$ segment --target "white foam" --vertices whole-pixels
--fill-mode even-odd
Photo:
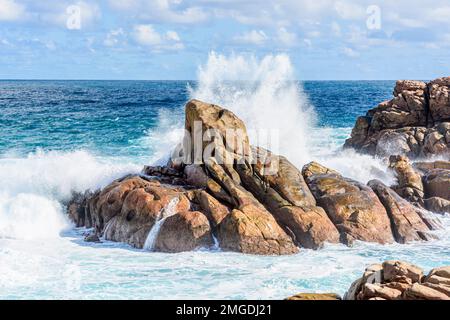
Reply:
[[[261,59],[251,56],[232,55],[228,56],[220,55],[212,52],[205,65],[200,67],[198,73],[198,87],[190,90],[190,97],[220,105],[232,111],[245,122],[252,142],[259,141],[260,146],[269,148],[273,151],[284,155],[296,163],[305,163],[308,159],[308,143],[307,134],[310,129],[314,127],[316,115],[301,87],[295,79],[294,69],[288,56],[284,54],[276,55],[269,55]],[[264,139],[258,139],[257,134],[262,131],[278,131],[279,145],[266,145]]]
[[[295,74],[290,58],[286,54],[269,55],[260,59],[253,56],[235,55],[225,56],[212,52],[205,64],[198,69],[198,86],[190,89],[190,97],[219,105],[231,110],[244,121],[249,132],[251,143],[266,147],[277,153],[285,156],[300,169],[310,161],[317,161],[334,169],[346,176],[365,183],[374,178],[380,179],[389,184],[394,180],[391,173],[387,172],[386,165],[379,160],[369,156],[361,155],[349,150],[343,151],[342,146],[345,139],[351,133],[351,128],[324,128],[316,126],[316,114],[313,107],[306,96],[300,83],[294,80]],[[278,132],[279,143],[271,146],[266,146],[263,139],[258,139],[257,134],[262,130]]]
[[[0,238],[31,239],[49,238],[57,236],[69,225],[64,216],[61,201],[69,200],[73,192],[83,192],[88,189],[95,189],[109,183],[114,179],[131,172],[138,172],[141,167],[131,164],[115,163],[111,160],[104,159],[100,160],[85,151],[65,152],[48,152],[38,151],[23,158],[0,158],[0,219]]]

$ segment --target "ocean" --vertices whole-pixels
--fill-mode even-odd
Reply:
[[[166,254],[134,249],[126,245],[105,241],[98,244],[84,243],[83,238],[84,229],[74,229],[66,219],[64,204],[73,192],[99,188],[126,174],[139,172],[144,165],[163,163],[182,135],[184,122],[184,105],[190,98],[197,98],[229,108],[245,121],[250,132],[263,128],[278,130],[279,142],[278,149],[300,168],[309,161],[316,160],[352,178],[365,182],[375,177],[391,184],[394,178],[381,161],[341,149],[350,132],[356,117],[391,97],[395,81],[292,81],[290,67],[278,68],[286,62],[283,57],[273,57],[266,64],[250,65],[242,71],[255,76],[247,82],[228,80],[233,68],[221,68],[212,60],[201,68],[196,81],[0,81],[0,299],[281,299],[300,292],[335,292],[342,295],[353,281],[361,275],[367,265],[391,259],[402,259],[419,265],[427,270],[433,267],[450,264],[450,220],[443,218],[446,230],[440,231],[440,240],[424,243],[384,245],[357,243],[351,248],[340,245],[328,245],[317,251],[303,249],[296,255],[279,257],[246,255],[210,249],[174,254]]]

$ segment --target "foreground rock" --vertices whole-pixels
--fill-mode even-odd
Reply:
[[[394,96],[392,100],[381,103],[377,108],[368,111],[366,115],[357,119],[350,138],[345,142],[345,147],[354,148],[364,153],[385,157],[394,154],[406,155],[410,157],[428,156],[435,155],[449,156],[450,152],[450,99],[449,95],[450,77],[435,80],[427,84],[419,81],[398,81],[394,90]]]
[[[418,267],[408,263],[400,261],[387,261],[382,264],[378,264],[368,267],[361,278],[355,281],[347,292],[344,297],[345,300],[450,300],[450,267],[435,268],[425,277],[422,269]]]

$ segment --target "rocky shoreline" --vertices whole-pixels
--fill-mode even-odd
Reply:
[[[420,267],[401,261],[386,261],[381,264],[375,264],[367,267],[362,276],[353,283],[343,297],[336,294],[330,293],[321,294],[319,293],[301,293],[286,299],[288,300],[450,300],[450,266],[432,269],[426,276]]]
[[[440,228],[438,215],[430,213],[450,213],[450,78],[442,78],[426,84],[418,81],[399,81],[395,87],[393,100],[383,103],[358,119],[346,147],[386,159],[387,165],[395,174],[398,183],[390,187],[377,180],[370,181],[367,185],[343,176],[339,172],[315,162],[308,163],[300,170],[284,157],[250,144],[245,125],[235,114],[221,107],[194,100],[186,104],[185,138],[165,167],[146,166],[139,175],[126,176],[113,182],[101,190],[76,194],[68,206],[68,215],[77,227],[92,228],[93,232],[86,240],[98,242],[100,238],[127,243],[137,248],[163,252],[182,252],[207,247],[219,246],[221,250],[262,255],[281,255],[294,254],[303,249],[320,249],[324,243],[342,243],[350,247],[355,240],[384,244],[396,242],[427,241],[437,238],[433,232]],[[397,278],[385,277],[389,273],[386,268],[415,269],[403,264],[398,268],[386,263],[380,268],[369,268],[377,276],[365,275],[350,291],[346,298],[406,298],[427,296],[423,291],[437,290],[442,296],[443,288],[434,288],[429,280],[440,271],[425,278],[405,280],[410,287],[397,284]],[[194,141],[199,133],[208,132],[207,140],[201,140],[200,147],[187,148],[187,141]],[[442,160],[431,160],[430,156],[439,156]],[[379,283],[367,280],[375,277]]]

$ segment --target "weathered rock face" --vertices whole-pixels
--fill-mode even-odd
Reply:
[[[394,234],[395,240],[400,243],[406,243],[412,241],[427,240],[434,239],[429,233],[430,229],[417,212],[416,208],[405,200],[401,198],[398,194],[378,180],[372,180],[368,184],[374,191],[386,209],[391,222],[392,229]]]
[[[178,158],[172,158],[166,166],[145,166],[141,175],[127,176],[113,182],[101,190],[76,197],[68,204],[69,215],[76,225],[95,228],[93,236],[127,243],[138,248],[148,247],[158,251],[171,252],[187,251],[211,246],[216,239],[221,249],[251,254],[276,255],[297,253],[299,248],[319,249],[325,243],[339,243],[351,244],[353,240],[390,243],[396,240],[403,243],[411,240],[428,239],[427,231],[432,228],[433,222],[404,202],[391,190],[385,186],[373,186],[379,197],[371,188],[342,176],[337,172],[315,163],[304,166],[302,173],[287,159],[263,149],[250,146],[244,123],[232,113],[217,106],[193,100],[186,105],[186,126],[185,143],[180,150],[177,146]],[[401,186],[416,187],[422,180],[412,175],[413,169],[409,164],[396,166]],[[414,96],[406,102],[411,109],[418,107],[422,100]],[[440,190],[435,179],[430,175],[430,190]],[[188,148],[186,141],[195,140],[197,135],[204,139]],[[414,91],[414,95],[419,95],[420,87]],[[205,130],[215,129],[205,135]]]
[[[346,300],[450,300],[450,267],[437,268],[432,270],[427,276],[423,276],[423,269],[408,263],[400,261],[387,261],[382,264],[373,265],[366,269],[362,277],[354,282],[343,298]]]
[[[246,253],[269,254],[291,254],[298,251],[292,240],[278,224],[272,214],[248,191],[236,182],[227,173],[224,168],[211,159],[206,165],[209,171],[214,178],[226,191],[231,197],[234,204],[234,208],[230,214],[226,216],[218,226],[218,238],[222,249]]]
[[[187,134],[184,143],[184,163],[187,164],[202,162],[202,160],[206,160],[212,155],[210,151],[214,149],[216,158],[220,156],[227,156],[236,157],[249,155],[250,151],[250,145],[245,124],[230,111],[215,105],[206,103],[196,100],[191,100],[186,104],[185,113],[186,117],[185,122],[185,127]],[[195,148],[194,141],[199,141],[203,141],[201,148]],[[206,137],[209,139],[201,139]]]
[[[443,78],[437,79],[429,83],[428,87],[430,96],[429,99],[429,105],[430,113],[431,117],[434,122],[438,121],[442,122],[446,121],[450,121],[450,77]]]
[[[450,213],[450,201],[448,198],[448,190],[450,186],[449,181],[450,161],[441,161],[427,162],[416,162],[412,165],[422,176],[424,188],[424,202],[425,208],[433,212],[442,214],[446,213]]]
[[[328,217],[324,210],[316,205],[316,201],[308,187],[300,171],[291,164],[286,158],[275,155],[265,150],[258,149],[254,149],[254,159],[258,159],[257,163],[253,167],[248,165],[238,165],[236,169],[238,172],[243,185],[254,194],[257,199],[272,213],[278,222],[294,239],[298,245],[305,248],[316,249],[321,247],[325,242],[334,243],[339,242],[339,234],[336,228]],[[262,164],[272,164],[276,163],[278,170],[273,174],[267,175],[264,171],[268,168]]]
[[[398,184],[392,188],[402,197],[410,202],[419,206],[423,206],[424,188],[421,175],[415,170],[409,161],[408,157],[402,156],[394,156],[389,157],[390,164],[389,165],[395,172],[398,180]]]
[[[324,208],[330,218],[336,226],[340,233],[342,242],[350,244],[355,240],[359,240],[371,242],[386,243],[394,242],[389,218],[385,209],[372,189],[364,185],[335,173],[327,173],[332,171],[316,163],[312,163],[305,166],[303,170],[307,183],[315,197],[319,205]]]
[[[425,206],[428,210],[432,212],[441,214],[450,213],[450,201],[437,197],[431,197],[433,198],[425,199]]]
[[[184,211],[172,216],[168,217],[162,225],[153,250],[165,252],[176,252],[191,251],[200,248],[207,248],[213,246],[213,240],[209,221],[203,213],[196,211]]]
[[[425,191],[427,198],[436,197],[444,199],[450,201],[450,170],[440,169],[435,169],[428,172],[424,175],[424,181]]]
[[[406,155],[410,157],[438,155],[450,155],[450,108],[449,89],[450,77],[435,80],[428,84],[418,81],[398,81],[394,90],[394,99],[384,102],[374,109],[368,111],[366,115],[358,118],[350,138],[345,142],[345,147],[354,148],[364,153],[385,157],[394,154]]]

